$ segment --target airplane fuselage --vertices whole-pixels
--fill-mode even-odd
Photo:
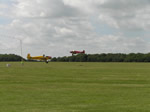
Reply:
[[[70,53],[75,54],[85,54],[85,50],[81,51],[70,51]]]
[[[31,54],[28,54],[27,57],[28,60],[38,60],[48,62],[49,59],[50,61],[51,57],[52,56],[43,56],[45,55],[41,56],[35,56],[33,57],[29,55]]]

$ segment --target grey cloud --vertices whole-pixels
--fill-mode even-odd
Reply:
[[[79,13],[81,12],[77,9],[64,4],[62,0],[45,0],[44,2],[41,0],[27,0],[24,2],[23,0],[19,0],[17,5],[15,5],[16,10],[14,10],[14,15],[16,12],[17,16],[17,17],[21,17],[34,18],[52,18],[50,19],[54,18],[67,17],[76,17],[80,15],[84,15]]]
[[[101,16],[105,17],[100,19],[103,21],[104,21],[113,27],[120,29],[127,30],[147,30],[145,29],[149,28],[149,22],[150,16],[148,15],[150,11],[149,9],[150,5],[150,1],[148,0],[118,0],[109,0],[103,4],[99,5],[97,5],[97,12],[99,11],[100,16]],[[112,23],[114,23],[115,24],[110,24],[110,19]]]
[[[137,6],[138,8],[142,8],[149,5],[150,1],[148,0],[108,0],[108,1],[101,5],[100,7],[111,9],[118,10],[137,10]]]

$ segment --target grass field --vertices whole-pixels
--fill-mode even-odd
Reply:
[[[26,62],[23,67],[19,62],[11,62],[11,67],[6,67],[6,63],[1,62],[0,65],[0,112],[150,112],[150,63],[70,63],[62,63],[52,62],[47,64],[39,62]]]

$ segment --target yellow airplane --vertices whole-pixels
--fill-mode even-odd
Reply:
[[[31,57],[29,53],[27,56],[28,61],[29,60],[33,60],[46,61],[44,62],[48,63],[48,59],[49,60],[53,57],[49,56],[44,56],[46,55],[41,56],[37,56]]]

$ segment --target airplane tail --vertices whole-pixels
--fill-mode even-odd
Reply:
[[[83,50],[83,53],[85,53],[85,50]]]
[[[31,59],[31,57],[29,53],[27,56],[27,59]]]

